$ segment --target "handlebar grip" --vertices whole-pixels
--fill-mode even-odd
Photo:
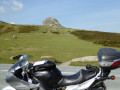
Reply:
[[[99,72],[99,68],[95,66],[93,66],[89,64],[87,64],[86,66],[86,70],[87,69],[91,71],[94,71],[98,73]]]
[[[86,69],[90,69],[92,66],[89,64],[87,64],[86,67]]]

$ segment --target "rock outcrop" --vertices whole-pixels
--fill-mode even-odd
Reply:
[[[83,62],[89,62],[98,61],[98,60],[97,56],[84,56],[86,57],[76,58],[72,59],[72,62],[82,61]]]
[[[79,62],[77,61],[86,62],[91,62],[98,61],[98,60],[97,56],[83,56],[85,57],[75,58],[69,61],[65,62],[64,61],[61,65],[60,63],[60,66],[69,66],[71,62]]]
[[[43,25],[54,26],[52,27],[61,28],[64,27],[59,23],[57,19],[50,17],[48,18],[43,21]]]

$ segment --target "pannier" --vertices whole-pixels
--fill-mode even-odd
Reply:
[[[98,53],[98,59],[99,65],[103,68],[105,68],[111,70],[119,67],[120,65],[120,51],[117,50],[112,48],[101,48]]]

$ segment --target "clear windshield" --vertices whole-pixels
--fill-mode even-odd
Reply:
[[[14,64],[10,69],[9,71],[12,70],[12,72],[13,72],[21,68],[24,69],[22,68],[27,68],[29,65],[29,63],[27,59],[28,59],[28,56],[26,55],[24,55],[20,57],[19,61]]]
[[[8,84],[9,83],[13,88],[14,86],[15,90],[32,90],[30,89],[34,87],[37,85],[34,86],[34,84],[28,82],[28,76],[27,72],[24,72],[28,70],[27,69],[29,65],[28,59],[29,59],[31,58],[27,55],[23,55],[25,56],[21,56],[19,60],[20,61],[18,61],[11,67],[6,76],[6,80]],[[39,86],[38,84],[37,87]]]
[[[29,63],[27,60],[27,57],[29,56],[25,55],[23,56],[21,56],[19,62],[20,60],[19,64],[21,68],[24,67],[28,67]]]

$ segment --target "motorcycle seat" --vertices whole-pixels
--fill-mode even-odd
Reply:
[[[97,74],[95,72],[87,70],[81,69],[80,71],[75,74],[67,76],[65,75],[63,75],[63,77],[59,83],[58,84],[59,88],[60,87],[71,85],[74,85],[79,84],[95,76]]]

